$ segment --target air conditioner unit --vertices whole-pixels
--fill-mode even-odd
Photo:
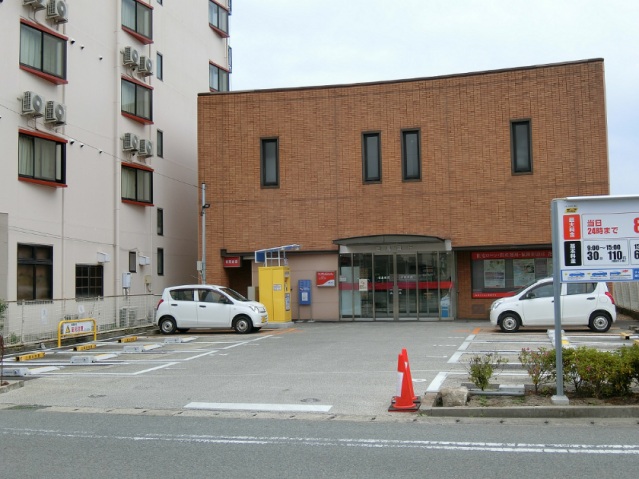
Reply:
[[[153,154],[153,146],[151,141],[147,139],[140,139],[139,144],[138,156],[152,156]]]
[[[152,75],[153,71],[153,64],[151,59],[147,56],[141,56],[140,59],[138,68],[138,72],[145,75],[146,76]]]
[[[68,20],[68,8],[66,2],[63,0],[50,0],[47,6],[46,18],[54,20],[57,23],[66,23]]]
[[[64,125],[66,122],[66,106],[57,102],[53,101],[46,101],[45,112],[44,116],[46,123],[53,123],[57,125]]]
[[[23,4],[31,6],[34,10],[41,10],[47,8],[47,0],[23,0]]]
[[[139,54],[137,50],[130,46],[126,46],[123,51],[123,65],[138,65],[139,59]]]
[[[29,115],[35,117],[41,117],[44,113],[45,107],[45,103],[43,98],[39,95],[31,91],[26,91],[23,93],[22,104],[22,115]]]
[[[139,141],[137,135],[130,133],[125,133],[123,137],[123,151],[137,151],[138,149]]]

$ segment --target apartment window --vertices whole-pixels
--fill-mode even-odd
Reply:
[[[158,129],[157,131],[156,138],[156,156],[161,158],[162,156],[163,158],[163,131]]]
[[[103,265],[76,265],[76,298],[91,298],[102,297],[104,294],[103,286],[104,282],[103,269]]]
[[[163,80],[163,56],[159,51],[156,55],[156,75],[159,80]]]
[[[164,221],[164,218],[163,209],[159,208],[157,210],[157,235],[162,236],[163,236],[164,229],[163,225]]]
[[[402,132],[402,162],[403,180],[417,180],[421,179],[421,167],[420,144],[420,134],[419,130],[407,130]]]
[[[45,75],[39,75],[58,83],[66,83],[66,71],[67,49],[66,39],[46,32],[21,22],[20,45],[20,64]],[[54,79],[48,77],[49,75],[58,79],[64,80],[59,82]]]
[[[20,177],[60,184],[65,184],[65,162],[66,146],[64,142],[26,134],[20,132],[19,137],[18,159],[19,165],[18,173]]]
[[[17,300],[49,300],[53,299],[53,247],[49,246],[25,244],[18,244],[17,267]]]
[[[135,251],[129,251],[129,262],[128,260],[129,266],[129,272],[132,273],[136,273],[137,271],[137,252]]]
[[[219,91],[224,92],[229,91],[229,72],[214,64],[210,63],[209,66],[209,88],[214,91]]]
[[[123,79],[121,81],[121,112],[138,117],[144,120],[152,121],[152,90],[149,88],[139,84]]]
[[[279,169],[278,146],[278,139],[261,139],[261,183],[262,187],[279,187]]]
[[[381,182],[381,156],[380,133],[364,133],[362,137],[363,175],[365,182]]]
[[[148,204],[152,204],[153,198],[153,183],[152,170],[145,169],[127,166],[123,164],[121,174],[121,196],[123,200],[128,200]]]
[[[223,7],[215,2],[211,0],[209,2],[209,24],[220,36],[225,37],[229,37],[229,24],[228,20],[229,16],[229,12]]]
[[[122,0],[122,26],[129,31],[129,32],[141,37],[140,40],[146,43],[145,39],[151,40],[153,38],[152,31],[152,10],[149,6],[135,0]]]
[[[513,173],[532,173],[531,126],[530,119],[522,121],[515,121],[511,122],[511,143],[512,169]]]
[[[160,277],[164,275],[164,252],[163,248],[157,248],[157,273]]]

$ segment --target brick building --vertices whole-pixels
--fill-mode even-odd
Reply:
[[[294,289],[300,279],[312,279],[312,307],[299,307],[295,290],[292,307],[294,319],[387,320],[399,319],[486,318],[490,301],[532,280],[552,274],[550,215],[550,200],[558,197],[609,194],[609,180],[603,59],[592,60],[427,78],[358,84],[200,94],[198,100],[199,178],[206,186],[206,268],[207,282],[227,284],[243,292],[257,283],[256,250],[295,243],[302,249],[287,255]]]

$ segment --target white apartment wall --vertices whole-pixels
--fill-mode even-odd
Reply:
[[[121,1],[68,0],[69,23],[57,25],[46,20],[44,11],[36,12],[17,0],[0,3],[0,41],[3,46],[0,68],[0,214],[6,214],[7,259],[0,262],[1,281],[0,298],[16,300],[17,243],[51,244],[54,249],[54,299],[75,297],[75,264],[97,264],[98,252],[107,253],[111,260],[104,264],[105,296],[121,294],[121,274],[128,270],[128,252],[133,251],[151,258],[151,265],[137,266],[130,294],[159,293],[166,285],[196,282],[199,211],[197,168],[197,93],[208,91],[208,63],[227,65],[227,40],[218,37],[208,26],[208,0],[190,0],[186,9],[184,2],[166,1],[161,5],[149,0],[153,10],[153,44],[144,45],[121,28]],[[66,188],[55,188],[18,181],[18,128],[35,129],[69,139],[66,150]],[[67,36],[67,85],[56,85],[19,69],[20,18],[26,18]],[[123,116],[120,111],[121,76],[130,76],[153,87],[153,125],[144,125]],[[122,203],[120,188],[120,164],[129,162],[153,168],[154,207]],[[67,125],[52,129],[40,119],[35,120],[21,115],[21,95],[26,90],[35,91],[47,100],[55,100],[67,106]],[[142,77],[123,65],[121,50],[129,44],[150,57],[155,65],[158,50],[164,57],[164,80],[158,80],[156,76]],[[154,156],[143,160],[122,151],[122,135],[128,131],[152,141],[155,151],[158,128],[164,132],[164,158]],[[157,207],[164,209],[164,236],[158,236],[156,230]],[[165,257],[164,276],[157,276],[157,248],[163,248]],[[144,278],[153,277],[148,288]]]

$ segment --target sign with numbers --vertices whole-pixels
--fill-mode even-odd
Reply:
[[[553,200],[553,214],[557,215],[554,222],[558,229],[557,235],[559,242],[558,248],[560,267],[560,278],[562,282],[603,281],[639,281],[639,196],[601,196],[599,197],[578,197]]]

